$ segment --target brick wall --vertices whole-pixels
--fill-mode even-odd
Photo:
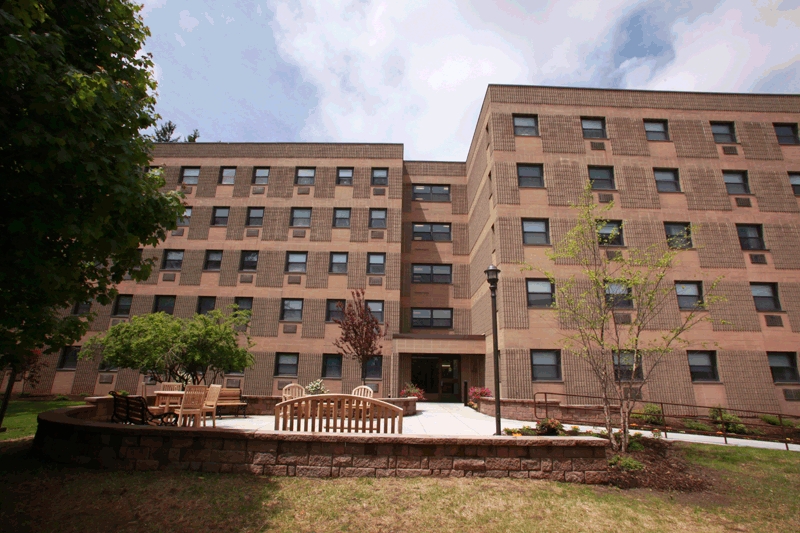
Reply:
[[[331,242],[332,236],[333,207],[316,207],[312,209],[312,215],[310,233],[310,242]]]
[[[546,153],[566,153],[583,154],[586,150],[579,116],[559,115],[540,115],[539,120],[542,142],[542,150]]]
[[[527,303],[526,283],[524,278],[508,277],[503,277],[499,280],[498,287],[498,309],[499,313],[498,322],[498,327],[506,329],[528,329],[529,325]]]
[[[219,278],[219,286],[236,286],[238,277],[238,272],[241,252],[237,250],[224,250],[223,252]]]
[[[453,264],[453,299],[468,299],[471,297],[470,282],[470,264]]]
[[[215,196],[220,173],[220,167],[216,166],[201,166],[197,185],[196,187],[195,196],[199,198],[210,198]]]
[[[454,184],[455,185],[451,185],[451,214],[458,215],[468,214],[469,206],[467,200],[467,186]]]
[[[75,375],[72,386],[71,394],[76,395],[90,395],[94,393],[96,383],[102,358],[97,354],[93,357],[83,357],[79,359],[75,371]]]
[[[267,241],[287,241],[290,221],[290,208],[286,207],[266,207],[264,215],[264,226],[262,230],[262,240]]]
[[[524,261],[524,251],[522,237],[522,219],[519,217],[498,217],[496,225],[496,235],[498,242],[498,263],[520,263]]]
[[[469,226],[464,223],[459,223],[457,222],[452,224],[453,255],[469,255],[470,251],[470,239]],[[409,226],[409,234],[411,233],[411,229]]]
[[[492,262],[493,243],[491,234],[487,234],[481,242],[473,256],[470,262],[470,295],[474,295],[478,291],[480,287],[486,284],[486,277],[484,271]]]
[[[501,162],[495,162],[493,166],[493,177],[497,185],[497,202],[501,204],[509,204],[518,205],[520,200],[517,171],[515,163]]]
[[[178,318],[189,318],[193,317],[197,310],[198,296],[178,295],[176,298],[173,315]]]
[[[329,252],[319,251],[311,251],[308,255],[308,265],[306,277],[306,288],[328,288],[329,266]]]
[[[490,131],[492,138],[492,150],[512,152],[516,150],[514,133],[513,128],[512,115],[509,113],[503,113],[493,112],[490,117]]]
[[[196,286],[200,285],[205,257],[205,250],[185,250],[180,277],[179,284],[187,286]]]
[[[712,327],[714,331],[751,331],[756,332],[761,331],[760,319],[756,311],[749,283],[733,281],[720,281],[716,288],[716,294],[726,299],[709,306],[710,316],[713,321]]]
[[[294,190],[295,171],[295,167],[285,167],[279,166],[271,168],[269,180],[269,186],[267,190],[267,197],[272,198],[292,198]]]
[[[253,303],[252,316],[250,326],[250,334],[254,336],[271,337],[277,337],[279,324],[278,320],[280,315],[280,304],[281,300],[278,298],[263,298],[255,297]]]
[[[244,374],[244,379],[242,392],[246,395],[267,395],[272,393],[273,385],[273,378],[275,362],[275,352],[252,352],[254,359],[254,365],[245,369]]]
[[[760,160],[782,160],[783,156],[781,148],[777,141],[773,125],[769,123],[741,121],[736,121],[735,128],[738,133],[744,155],[746,159]]]
[[[775,269],[800,269],[800,225],[794,224],[764,224],[763,228],[765,243],[771,254]]]
[[[691,158],[719,158],[718,150],[711,131],[710,124],[707,122],[699,120],[690,120],[672,119],[669,124],[671,137],[678,157]]]
[[[188,233],[188,240],[204,240],[208,238],[212,213],[212,206],[194,206],[192,212]]]
[[[314,198],[334,198],[335,192],[336,168],[324,166],[326,167],[317,167],[315,176],[314,193]]]
[[[111,314],[113,306],[112,304],[102,305],[97,302],[93,302],[91,309],[92,312],[97,313],[94,319],[89,326],[89,331],[106,331],[109,327]]]
[[[315,298],[305,298],[303,303],[302,330],[301,336],[304,338],[325,338],[325,332],[326,300]]]
[[[732,210],[730,198],[728,194],[720,171],[705,167],[689,167],[682,169],[681,177],[689,209],[694,210],[717,210],[728,211]]]
[[[232,194],[234,198],[241,197],[249,197],[250,195],[254,170],[252,166],[237,166],[233,190]]]
[[[651,402],[660,402],[686,404],[695,404],[695,396],[688,364],[688,358],[686,352],[676,350],[664,355],[654,369],[651,358],[645,357],[643,362],[650,377],[643,393],[644,400]],[[689,407],[683,408],[670,406],[668,410],[671,413],[677,413],[685,415],[696,415],[695,409]]]
[[[779,407],[774,394],[765,394],[765,390],[773,389],[771,373],[768,364],[767,356],[764,352],[752,351],[733,351],[718,351],[718,364],[720,379],[725,385],[726,396],[729,408],[773,412],[779,412]]]
[[[478,197],[476,203],[469,220],[469,250],[473,249],[477,240],[480,236],[490,217],[490,207],[491,183],[488,179],[484,184]]]
[[[226,239],[231,240],[241,240],[244,238],[245,222],[246,224],[247,207],[243,206],[233,206],[230,208],[228,224],[226,232]]]
[[[153,285],[158,283],[161,265],[162,265],[163,250],[159,249],[152,249],[150,248],[143,250],[142,255],[143,260],[152,260],[152,267],[151,272],[148,278],[140,282],[142,284]]]
[[[706,222],[694,227],[692,238],[698,253],[701,268],[724,268],[745,269],[744,258],[739,244],[737,231],[735,225],[731,223]]]
[[[368,242],[369,238],[369,212],[368,208],[353,208],[351,211],[351,219],[350,242]]]
[[[632,156],[650,156],[650,152],[643,125],[641,120],[625,117],[608,117],[607,121],[608,135],[610,139],[613,155]]]
[[[786,172],[758,169],[754,169],[747,174],[753,191],[757,199],[759,210],[765,212],[782,212],[795,213],[800,212],[797,201],[795,197],[788,179]]]
[[[547,188],[548,204],[554,206],[567,206],[579,203],[583,189],[588,180],[588,170],[586,166],[574,161],[565,160],[544,165],[545,184]]]
[[[615,168],[615,178],[618,183],[620,201],[620,205],[624,208],[639,209],[660,209],[660,200],[652,170],[637,166],[623,165]]]
[[[284,272],[285,252],[278,250],[263,250],[259,252],[259,260],[257,266],[256,287],[282,287],[284,279]]]
[[[487,143],[485,135],[482,130],[478,137],[477,150],[470,150],[470,154],[474,154],[469,171],[467,185],[467,200],[468,208],[472,206],[479,189],[481,183],[486,172],[487,164],[486,143]]]

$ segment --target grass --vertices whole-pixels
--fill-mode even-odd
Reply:
[[[86,402],[74,401],[35,401],[15,400],[10,402],[2,425],[8,429],[4,432],[0,433],[0,441],[28,437],[34,435],[37,427],[37,415],[42,412],[54,409],[75,405],[82,405]]]
[[[20,445],[0,447],[0,531],[61,532],[188,532],[198,530],[228,532],[381,532],[478,530],[482,532],[647,532],[800,531],[800,453],[698,445],[685,446],[688,459],[711,470],[718,483],[713,493],[682,494],[571,485],[541,481],[476,479],[340,479],[320,480],[172,472],[100,472],[36,461]]]

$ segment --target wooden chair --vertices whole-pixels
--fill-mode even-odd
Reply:
[[[287,385],[283,388],[282,393],[282,401],[285,401],[297,398],[304,397],[306,394],[304,387],[298,384],[292,384]]]
[[[200,419],[203,415],[203,410],[208,389],[202,385],[186,385],[185,392],[178,413],[178,426],[182,426],[185,418],[194,417],[193,425],[198,428]]]
[[[165,382],[161,384],[161,386],[160,390],[165,391],[182,391],[183,389],[183,384],[179,383],[171,382]]]
[[[212,426],[216,428],[216,414],[219,396],[222,388],[222,385],[210,385],[205,399],[205,403],[202,409],[202,416],[203,426],[206,426],[206,418],[209,414],[212,418]]]
[[[311,395],[282,402],[275,406],[275,430],[286,431],[356,433],[373,433],[402,434],[403,409],[376,399],[350,395],[326,394],[322,395]]]
[[[362,385],[357,387],[352,391],[352,395],[367,398],[373,398],[375,392],[370,387]]]

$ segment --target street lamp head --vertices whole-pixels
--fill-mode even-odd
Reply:
[[[492,286],[496,286],[501,271],[494,265],[492,264],[484,271],[486,275],[488,283]]]

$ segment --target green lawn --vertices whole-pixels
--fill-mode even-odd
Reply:
[[[31,436],[35,435],[37,424],[37,415],[42,412],[54,409],[75,405],[83,405],[85,402],[67,401],[34,401],[17,400],[9,402],[8,410],[2,425],[8,429],[4,432],[0,433],[0,441]]]
[[[800,532],[800,453],[696,445],[686,446],[687,459],[710,470],[717,483],[710,493],[683,494],[572,485],[541,481],[477,479],[338,479],[320,480],[174,472],[102,472],[39,462],[18,445],[16,449],[0,446],[0,531],[63,532],[191,532],[195,531],[246,532],[420,532],[479,531],[483,533],[506,532],[712,532]]]

